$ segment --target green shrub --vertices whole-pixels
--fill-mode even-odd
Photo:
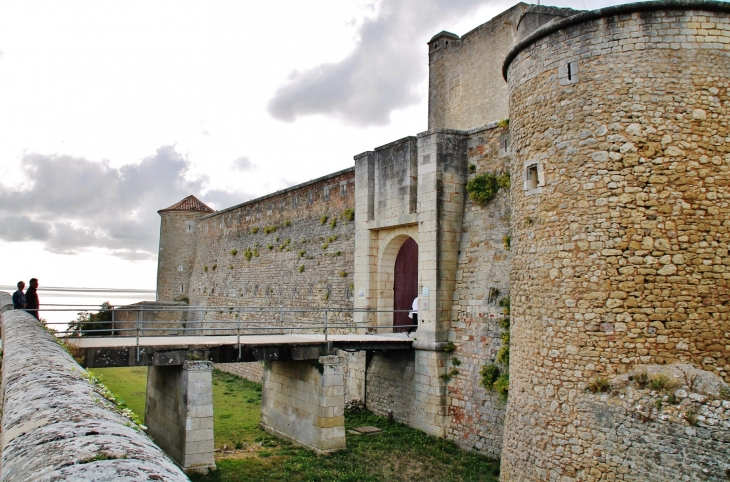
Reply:
[[[585,389],[593,393],[600,393],[607,392],[610,388],[610,381],[602,377],[598,377],[590,383]]]
[[[503,345],[498,349],[496,359],[497,362],[506,366],[509,366],[509,362],[510,350],[509,344],[505,344],[507,345]]]
[[[320,224],[323,225],[328,222],[329,217],[326,215],[322,215],[320,218]]]
[[[640,388],[646,388],[649,382],[649,378],[646,372],[638,372],[633,375],[633,380],[637,385]]]
[[[509,118],[505,118],[498,121],[497,120],[497,125],[502,128],[508,128],[510,124],[510,120]]]
[[[235,257],[239,251],[235,248],[230,251],[230,254]]]
[[[300,265],[298,269],[298,270],[300,273],[304,272],[305,268],[305,266],[304,265]]]
[[[303,258],[306,253],[306,251],[304,250],[302,250],[298,251],[298,254],[301,259],[302,256]]]
[[[499,189],[499,185],[496,176],[490,173],[487,173],[478,175],[468,181],[466,185],[466,188],[469,193],[470,197],[477,205],[484,206],[495,196]]]
[[[503,242],[504,247],[508,252],[511,248],[511,236],[509,235],[505,235],[502,240]]]
[[[453,342],[447,342],[444,348],[444,352],[445,352],[449,353],[454,351],[455,350],[455,346]]]
[[[268,244],[267,247],[269,250],[273,250],[274,246],[272,244]]]
[[[355,217],[355,213],[354,209],[348,208],[347,208],[343,211],[342,215],[342,218],[348,222],[349,222],[353,221]]]
[[[337,219],[338,218],[334,217],[330,220],[330,227],[333,231],[337,225]]]
[[[660,374],[650,380],[649,385],[652,390],[662,390],[670,384],[670,381],[668,377]]]
[[[244,256],[248,262],[249,261],[250,261],[253,255],[253,253],[250,247],[247,247],[244,251]]]
[[[208,271],[208,266],[206,266],[208,265],[204,266],[203,271],[206,272]]]
[[[254,234],[258,233],[260,228],[258,226],[254,226],[251,230],[251,233]]]
[[[502,396],[503,399],[506,399],[508,397],[509,389],[509,373],[504,373],[497,378],[493,385],[493,389]]]
[[[494,390],[493,386],[495,382],[500,376],[500,371],[499,367],[495,364],[492,364],[483,366],[480,372],[481,378],[481,384],[485,389]]]
[[[283,226],[285,227],[289,227],[291,225],[291,221],[287,219],[287,220],[284,221]]]
[[[277,226],[273,225],[269,226],[265,226],[264,229],[264,233],[267,234],[273,233],[276,232],[277,228]]]
[[[340,271],[339,274],[342,277],[346,277],[348,273],[347,272],[343,270],[344,271]]]

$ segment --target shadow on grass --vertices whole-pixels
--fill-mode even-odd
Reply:
[[[297,482],[302,481],[429,481],[497,481],[499,477],[499,462],[471,452],[462,451],[452,442],[429,436],[422,432],[375,415],[366,411],[346,416],[346,429],[369,424],[381,428],[383,432],[372,435],[347,434],[347,450],[324,456],[318,456],[311,452],[274,438],[262,432],[253,448],[246,451],[246,456],[241,458],[225,458],[228,454],[222,454],[218,463],[218,471],[205,475],[192,475],[191,480],[198,482],[277,481]],[[233,452],[230,457],[240,457],[240,453]]]

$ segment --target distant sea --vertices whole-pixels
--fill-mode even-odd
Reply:
[[[54,323],[67,323],[75,320],[79,311],[97,312],[102,302],[108,302],[113,306],[121,306],[136,303],[142,301],[155,301],[157,291],[149,289],[124,289],[102,288],[64,287],[47,287],[41,286],[38,291],[41,313],[41,317],[54,324],[52,328],[61,329],[60,325]],[[0,285],[0,291],[5,291],[11,294],[18,289],[13,285]]]

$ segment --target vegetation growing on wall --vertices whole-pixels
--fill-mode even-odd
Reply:
[[[510,300],[508,296],[500,300],[499,303],[503,310],[504,315],[498,324],[502,330],[501,337],[502,344],[498,350],[494,363],[489,364],[484,366],[480,372],[481,378],[481,383],[486,389],[496,391],[506,400],[509,390],[509,367],[510,345]]]
[[[490,173],[483,173],[472,178],[467,182],[466,187],[472,201],[480,206],[484,206],[495,197],[500,188],[508,189],[511,184],[509,173],[498,174]]]
[[[348,208],[347,208],[343,211],[342,216],[342,217],[346,222],[350,222],[353,221],[355,217],[355,213],[354,209]]]

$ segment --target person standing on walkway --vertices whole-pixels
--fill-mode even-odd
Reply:
[[[39,319],[39,299],[37,293],[38,281],[35,277],[29,280],[29,287],[27,291],[25,296],[26,300],[26,304],[25,308],[31,315]]]
[[[25,283],[22,281],[18,281],[17,286],[18,290],[12,294],[13,310],[18,310],[26,308],[26,296],[23,291],[25,287]]]
[[[412,309],[407,316],[412,319],[412,325],[407,330],[407,334],[409,337],[411,333],[417,330],[418,326],[418,296],[412,301]]]

